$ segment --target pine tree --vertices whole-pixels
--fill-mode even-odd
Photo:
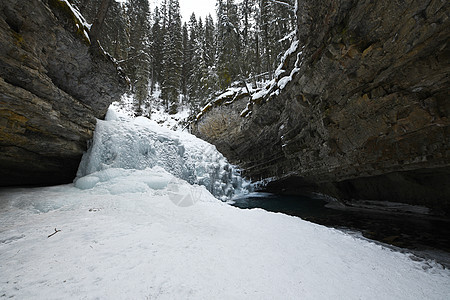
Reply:
[[[268,73],[271,78],[273,76],[273,72],[279,62],[280,55],[283,51],[290,43],[290,39],[285,39],[283,38],[293,30],[293,11],[290,6],[269,0],[260,0],[259,7],[259,16],[258,20],[259,30],[259,39],[261,42],[260,46],[262,64],[264,69],[262,70]]]
[[[163,75],[162,75],[164,55],[163,51],[164,39],[164,29],[162,26],[162,18],[159,7],[155,7],[153,14],[153,23],[151,29],[151,33],[152,39],[150,44],[151,54],[151,93],[153,93],[156,82],[161,83],[163,79]]]
[[[126,64],[126,69],[131,80],[136,97],[137,103],[135,103],[137,115],[142,115],[142,105],[147,102],[148,90],[150,75],[150,64],[151,60],[150,51],[150,22],[150,8],[147,0],[129,0],[128,3],[129,28],[130,40],[129,57]]]
[[[251,40],[251,4],[252,0],[242,0],[240,12],[242,23],[242,60],[240,63],[242,67],[242,76],[247,77],[251,72],[251,60],[254,54],[251,47],[250,48]]]
[[[192,68],[190,75],[189,97],[190,97],[192,103],[199,102],[200,93],[201,85],[201,73],[202,47],[201,38],[203,28],[202,24],[201,19],[197,20],[194,14],[192,14],[189,24],[189,34],[190,44],[189,42]]]
[[[207,15],[205,22],[204,35],[204,50],[205,58],[204,56],[205,63],[207,67],[211,67],[214,65],[215,59],[215,52],[216,48],[215,39],[215,27],[213,19],[211,15]]]
[[[182,71],[181,78],[181,92],[186,100],[188,93],[189,80],[192,67],[191,63],[190,46],[190,42],[188,30],[187,25],[186,23],[183,24],[182,33],[183,55]]]
[[[241,54],[239,24],[237,5],[235,5],[233,0],[218,0],[217,4],[218,20],[218,24],[217,29],[218,33],[217,40],[217,72],[219,81],[218,83],[220,88],[223,89],[227,88],[233,81],[237,80],[241,72],[241,66],[239,62],[241,61]]]
[[[216,50],[217,46],[216,37],[216,28],[213,20],[210,14],[206,19],[204,28],[203,49],[202,72],[201,87],[202,95],[202,99],[196,104],[196,108],[197,107],[203,106],[205,101],[210,98],[213,94],[219,90],[216,63]]]
[[[176,113],[178,108],[178,102],[181,84],[182,60],[182,43],[181,20],[179,4],[179,0],[169,0],[167,3],[167,21],[164,45],[164,76],[162,84],[162,97],[165,101],[169,113]]]

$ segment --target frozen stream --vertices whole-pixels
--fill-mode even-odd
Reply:
[[[153,121],[143,117],[131,118],[116,112],[110,107],[105,121],[98,120],[92,145],[82,159],[75,183],[76,186],[82,189],[90,189],[98,183],[109,179],[96,172],[112,169],[142,170],[159,166],[177,178],[185,180],[192,184],[204,185],[215,197],[225,201],[235,195],[246,191],[249,183],[242,179],[234,166],[230,165],[222,154],[216,150],[215,146],[197,138],[186,132],[174,131],[161,127]],[[136,186],[129,188],[140,189]]]

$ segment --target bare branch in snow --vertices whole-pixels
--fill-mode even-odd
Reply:
[[[48,238],[49,238],[57,233],[61,231],[62,230],[57,230],[55,227],[55,232],[49,235]]]

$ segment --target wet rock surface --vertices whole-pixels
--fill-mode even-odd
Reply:
[[[103,118],[110,103],[119,97],[125,86],[125,81],[118,73],[112,59],[98,49],[89,48],[90,42],[80,29],[81,25],[64,2],[57,0],[32,0],[28,1],[2,0],[0,6],[0,186],[31,184],[35,185],[71,182],[75,175],[80,159],[87,146],[87,142],[92,136],[97,118]]]
[[[374,1],[328,0],[319,2],[308,0],[298,2],[298,50],[285,62],[288,72],[296,66],[299,70],[281,92],[257,101],[244,97],[229,104],[216,106],[201,116],[191,128],[194,133],[212,143],[233,162],[241,166],[251,179],[273,178],[274,190],[294,193],[304,190],[319,191],[343,200],[356,199],[392,201],[426,205],[439,214],[450,213],[450,175],[449,92],[450,54],[448,42],[450,37],[449,2],[440,0],[424,1]],[[251,103],[251,112],[243,117],[239,114]]]

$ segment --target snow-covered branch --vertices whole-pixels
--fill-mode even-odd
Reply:
[[[290,8],[294,9],[294,5],[293,7],[292,4],[285,2],[277,0],[269,0],[269,1],[279,4],[284,5]]]

